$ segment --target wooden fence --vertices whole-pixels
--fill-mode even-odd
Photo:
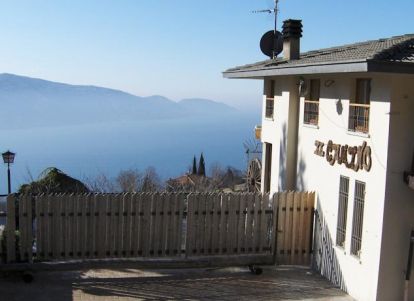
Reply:
[[[278,206],[277,229],[276,257],[278,264],[301,265],[311,265],[311,259],[313,236],[314,213],[315,193],[301,192],[303,193],[293,192],[285,192],[276,194]]]
[[[116,258],[169,258],[173,260],[221,256],[228,258],[238,258],[239,264],[244,262],[241,258],[246,257],[246,263],[272,263],[276,253],[278,263],[297,264],[308,264],[310,258],[312,234],[311,235],[314,194],[308,193],[276,193],[272,198],[267,194],[213,194],[149,193],[57,195],[10,195],[7,204],[7,262],[40,262]]]

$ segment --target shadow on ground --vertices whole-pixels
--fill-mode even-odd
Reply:
[[[263,274],[259,276],[251,274],[244,268],[216,269],[148,270],[90,270],[86,272],[42,272],[35,275],[35,281],[30,284],[25,284],[17,277],[0,278],[0,296],[6,300],[28,300],[32,301],[43,300],[65,301],[70,300],[313,300],[352,300],[351,298],[321,277],[304,268],[279,267],[279,268],[265,268]]]

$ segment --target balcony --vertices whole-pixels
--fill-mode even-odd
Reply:
[[[350,131],[364,133],[368,133],[369,131],[369,121],[370,105],[368,104],[364,104],[350,103],[349,108],[349,123],[348,130]]]
[[[307,124],[314,125],[318,125],[319,109],[319,101],[304,100],[304,123]]]
[[[260,125],[256,125],[255,128],[255,137],[257,140],[261,140],[262,126]]]

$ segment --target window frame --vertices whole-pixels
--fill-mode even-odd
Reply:
[[[314,79],[310,79],[309,84],[309,91],[305,97],[304,102],[304,113],[303,122],[304,124],[318,126],[319,122],[319,103],[320,99],[321,81],[318,77]],[[316,91],[317,91],[316,95],[314,95],[315,90],[313,88],[317,87]]]
[[[269,80],[265,98],[265,118],[268,119],[273,119],[274,117],[274,104],[275,84],[275,80]]]
[[[354,196],[353,217],[352,224],[351,243],[350,254],[359,258],[361,254],[363,237],[364,212],[365,203],[366,187],[366,183],[361,181],[356,180],[354,188]],[[359,189],[359,185],[361,186]]]
[[[357,78],[355,81],[354,99],[350,101],[349,106],[348,127],[348,131],[362,133],[368,135],[369,131],[370,111],[372,78]]]
[[[344,249],[345,247],[346,237],[348,208],[349,194],[349,189],[350,181],[349,177],[346,177],[341,175],[340,180],[338,198],[338,212],[337,217],[336,240],[336,246],[340,247]]]

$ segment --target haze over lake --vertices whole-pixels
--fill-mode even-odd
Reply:
[[[225,166],[230,165],[243,170],[247,163],[242,143],[253,137],[253,129],[261,117],[255,112],[241,112],[229,106],[209,100],[199,99],[191,99],[175,102],[161,96],[139,97],[119,91],[97,87],[68,85],[6,74],[1,74],[0,79],[0,104],[11,109],[0,111],[0,147],[2,151],[9,149],[17,153],[15,163],[12,167],[13,189],[28,180],[28,169],[35,178],[45,168],[54,166],[73,176],[82,180],[85,176],[92,176],[102,172],[110,176],[116,176],[120,169],[137,168],[141,170],[153,165],[163,179],[179,175],[186,171],[192,162],[193,156],[204,152],[207,168],[214,162],[218,162]],[[6,173],[6,169],[3,165],[0,171],[0,194],[6,192]]]

